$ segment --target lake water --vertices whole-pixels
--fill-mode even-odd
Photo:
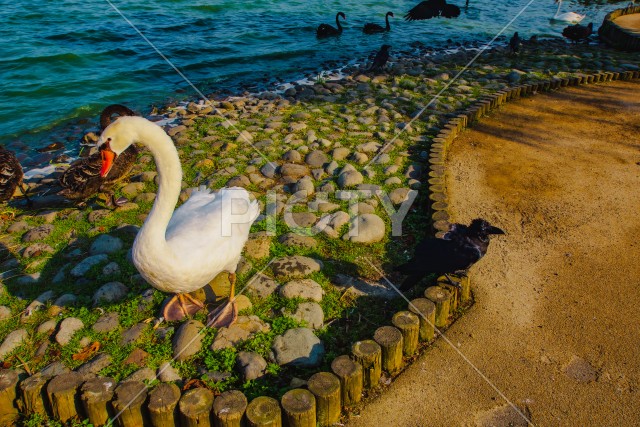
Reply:
[[[221,0],[160,0],[151,2],[138,0],[70,1],[0,0],[0,11],[0,144],[19,139],[34,147],[47,145],[46,134],[53,128],[78,118],[94,118],[109,103],[123,103],[146,114],[152,105],[160,105],[170,100],[198,96],[195,92],[114,8],[112,4],[134,25],[204,94],[255,90],[270,83],[294,80],[349,61],[361,62],[384,43],[392,45],[392,52],[410,51],[415,41],[436,49],[447,46],[447,40],[462,44],[489,41],[527,4],[529,0],[472,0],[466,9],[462,0],[452,0],[463,8],[460,18],[405,22],[402,18],[419,0],[389,2],[364,0],[348,1],[255,0],[250,2]],[[552,0],[535,0],[505,33],[509,37],[515,30],[527,39],[531,35],[559,35],[566,24],[550,21],[558,8]],[[606,13],[621,5],[565,2],[561,10],[587,13],[585,24],[592,21],[597,28]],[[342,37],[317,40],[314,31],[321,22],[335,25],[335,15],[340,10],[347,16]],[[390,34],[364,35],[361,27],[367,22],[383,23],[386,11],[394,12]]]

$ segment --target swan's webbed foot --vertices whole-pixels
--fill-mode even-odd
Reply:
[[[166,321],[173,321],[180,320],[193,315],[204,308],[204,304],[188,294],[176,294],[165,304],[163,311],[163,316]]]
[[[236,275],[233,273],[228,276],[231,284],[229,299],[227,302],[221,305],[209,313],[207,319],[207,326],[217,328],[230,326],[237,320],[238,312],[237,304],[235,300],[235,289]]]

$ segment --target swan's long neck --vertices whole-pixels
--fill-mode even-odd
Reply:
[[[338,31],[342,31],[342,27],[339,20],[340,15],[338,15],[340,14],[336,15],[336,22]]]
[[[385,18],[386,24],[386,30],[389,31],[390,31],[389,17],[389,13],[387,13]]]
[[[149,125],[141,128],[138,132],[139,142],[149,148],[156,164],[159,182],[157,195],[153,206],[145,222],[136,239],[136,244],[152,245],[157,249],[163,249],[166,245],[165,233],[179,197],[181,189],[182,171],[178,153],[170,137],[158,125]]]
[[[563,0],[559,0],[557,1],[558,3],[558,8],[556,12],[555,17],[557,17],[559,15],[561,7],[562,1]]]

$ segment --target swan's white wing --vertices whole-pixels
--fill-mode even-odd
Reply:
[[[187,264],[200,265],[204,263],[209,263],[212,269],[222,269],[237,262],[248,237],[250,227],[259,214],[259,207],[257,201],[251,201],[248,192],[241,188],[224,188],[215,194],[206,188],[194,191],[188,201],[175,211],[168,225],[166,233],[166,239],[174,254]]]

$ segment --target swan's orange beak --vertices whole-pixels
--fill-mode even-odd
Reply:
[[[102,165],[100,173],[100,177],[105,177],[110,171],[114,161],[117,155],[107,146],[101,151]]]

